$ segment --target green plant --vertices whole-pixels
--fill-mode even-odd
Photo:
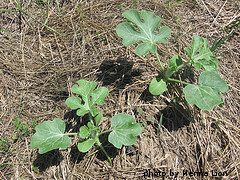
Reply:
[[[101,143],[98,137],[105,133],[110,133],[108,137],[108,141],[113,144],[117,148],[121,148],[123,144],[128,146],[134,144],[136,140],[135,136],[139,135],[141,131],[141,126],[137,123],[133,116],[126,114],[121,113],[116,115],[112,117],[111,122],[112,128],[101,132],[99,125],[101,120],[103,116],[98,110],[95,106],[104,104],[104,99],[108,96],[109,92],[106,87],[100,87],[96,89],[97,83],[93,81],[88,81],[83,79],[78,81],[78,85],[73,85],[71,89],[72,92],[81,96],[82,97],[74,96],[67,98],[66,103],[72,110],[77,110],[76,113],[78,116],[89,115],[89,121],[86,126],[81,126],[78,133],[65,133],[66,126],[64,121],[58,118],[57,118],[52,121],[47,121],[35,127],[36,133],[32,136],[31,141],[31,147],[35,148],[39,147],[39,154],[45,153],[54,149],[60,148],[65,149],[71,144],[71,139],[67,136],[73,135],[77,135],[84,141],[78,142],[78,149],[82,152],[86,152],[90,150],[95,143],[101,148],[107,157],[111,164],[111,160]]]
[[[211,47],[211,51],[213,52],[218,48],[230,37],[240,28],[240,17],[238,18],[227,26],[223,31],[232,30],[226,37],[222,37],[219,39],[220,34],[218,37],[217,37]]]
[[[18,108],[15,119],[13,122],[12,120],[12,124],[15,125],[15,130],[18,130],[18,132],[14,134],[12,138],[15,140],[17,140],[19,137],[19,135],[25,137],[27,137],[33,130],[36,126],[36,118],[33,118],[30,124],[26,123],[20,121],[20,117],[23,110],[24,109],[27,102],[23,103],[23,91],[20,98],[20,106]],[[28,100],[30,98],[29,96]]]
[[[63,36],[63,35],[54,29],[50,27],[46,24],[48,24],[48,15],[46,18],[46,14],[43,10],[42,7],[38,5],[39,4],[33,2],[29,2],[29,3],[34,5],[38,7],[41,11],[43,15],[45,23],[44,21],[44,23],[35,18],[31,16],[29,12],[23,10],[21,5],[20,0],[18,0],[17,3],[17,8],[18,10],[2,9],[0,9],[0,11],[7,12],[16,12],[21,13],[29,17],[35,21],[39,23],[50,30],[61,36]],[[47,2],[47,16],[49,13],[49,0]],[[56,0],[58,8],[60,15],[62,14],[60,12],[58,0]],[[44,0],[43,2],[45,2]]]
[[[18,117],[12,122],[15,126],[15,130],[18,130],[23,137],[27,137],[32,131],[36,126],[36,122],[35,119],[32,120],[30,125],[27,123],[20,122]],[[15,133],[17,134],[14,134],[12,138],[15,140],[17,140],[19,137],[19,133]]]
[[[168,7],[171,8],[172,6],[172,4],[177,5],[184,3],[183,2],[183,0],[180,1],[179,1],[172,3],[171,1],[167,1],[168,3]]]
[[[204,110],[212,110],[215,105],[220,105],[222,104],[220,92],[227,92],[228,87],[225,81],[221,79],[220,75],[217,73],[218,63],[218,59],[213,54],[209,47],[207,39],[194,35],[191,43],[191,47],[186,47],[184,49],[188,56],[188,61],[183,62],[181,57],[179,55],[175,55],[168,61],[168,65],[165,70],[158,55],[156,43],[166,43],[168,42],[167,38],[171,36],[171,29],[167,26],[162,26],[156,34],[155,31],[161,22],[161,18],[157,16],[154,13],[144,10],[139,13],[136,9],[131,9],[121,14],[132,23],[122,21],[116,28],[117,35],[122,38],[122,42],[124,46],[129,46],[138,42],[143,42],[137,45],[135,52],[138,56],[146,55],[149,51],[155,54],[162,72],[162,77],[157,77],[152,80],[149,86],[149,90],[152,95],[159,95],[167,90],[167,82],[171,81],[185,85],[183,91],[186,101],[190,104],[195,105]],[[182,68],[188,65],[189,64],[198,71],[201,69],[205,71],[199,75],[199,80],[197,85],[188,83],[180,80],[171,78],[171,76]],[[135,24],[139,30],[136,29],[131,23]]]
[[[8,139],[6,136],[5,139],[1,137],[0,140],[0,151],[3,151],[8,152],[10,144]]]

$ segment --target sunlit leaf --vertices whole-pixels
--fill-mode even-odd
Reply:
[[[138,136],[141,132],[142,128],[141,127],[136,121],[133,116],[127,114],[123,114],[122,113],[115,115],[111,120],[111,124],[113,129],[108,138],[109,142],[113,144],[116,148],[121,148],[123,144],[128,146],[133,145],[136,141],[136,137],[134,136]]]
[[[52,150],[60,148],[65,149],[71,144],[71,141],[69,137],[65,135],[64,135],[66,124],[65,126],[65,122],[58,118],[57,118],[52,121],[46,121],[41,124],[37,125],[35,129],[36,131],[36,133],[32,136],[31,141],[31,147],[34,148],[39,148],[39,153],[42,154]]]
[[[138,11],[134,9],[130,9],[122,14],[123,16],[131,22],[136,25],[136,27],[140,30],[138,30],[132,25],[130,23],[124,22],[120,24],[116,27],[116,31],[119,37],[120,37],[124,40],[122,42],[124,46],[129,46],[138,42],[144,42],[140,44],[139,44],[136,49],[136,54],[140,56],[145,55],[150,51],[153,53],[156,53],[157,48],[155,44],[159,42],[163,43],[167,43],[168,42],[167,37],[171,36],[171,31],[169,27],[165,26],[161,27],[157,33],[154,32],[161,22],[161,18],[157,16],[153,13],[149,11],[143,10],[142,10],[140,14]]]
[[[193,40],[191,43],[191,48],[187,47],[186,46],[185,50],[190,58],[196,69],[196,70],[200,70],[202,68],[207,71],[216,71],[218,67],[218,59],[214,56],[212,52],[209,48],[209,45],[207,39],[201,37],[196,35],[193,36]]]
[[[221,78],[217,72],[213,71],[208,71],[201,73],[201,74],[199,78],[199,85],[187,85],[183,90],[185,97],[185,98],[189,104],[194,104],[197,106],[201,109],[211,111],[215,105],[217,105],[222,104],[220,92],[226,92],[228,89],[227,82],[222,79]]]
[[[167,90],[167,86],[165,81],[162,79],[158,78],[154,78],[151,82],[149,86],[149,92],[153,95],[159,95],[163,93],[163,92]]]

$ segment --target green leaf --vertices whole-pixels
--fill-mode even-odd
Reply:
[[[78,149],[79,151],[84,153],[85,152],[89,151],[91,149],[95,142],[96,141],[92,139],[88,139],[88,140],[81,142],[78,143]]]
[[[151,82],[149,86],[149,92],[153,95],[158,95],[162,94],[165,90],[166,92],[167,87],[166,82],[162,79],[158,78],[154,78]]]
[[[168,68],[165,72],[165,76],[163,77],[168,78],[174,73],[177,72],[183,63],[181,57],[178,55],[174,55],[168,62]]]
[[[136,141],[135,135],[136,136],[138,136],[141,132],[142,128],[141,127],[136,121],[133,116],[127,114],[123,114],[122,113],[115,115],[111,120],[111,124],[113,128],[112,132],[110,133],[108,138],[109,142],[113,144],[116,148],[121,148],[123,144],[128,146],[133,145]]]
[[[35,129],[36,131],[36,133],[32,136],[31,140],[31,144],[30,142],[32,148],[36,148],[39,147],[39,153],[42,154],[52,150],[60,148],[65,149],[71,144],[71,141],[69,137],[65,135],[64,135],[66,124],[65,126],[65,122],[58,118],[57,118],[52,121],[46,121],[41,124],[37,125]]]
[[[77,109],[83,106],[81,103],[82,102],[81,98],[77,97],[70,97],[64,102],[73,110]]]
[[[124,40],[122,42],[124,46],[129,46],[136,43],[140,41],[143,41],[143,43],[138,45],[136,49],[136,54],[140,56],[145,55],[150,51],[155,54],[157,50],[157,46],[154,44],[159,42],[163,43],[167,43],[168,42],[167,37],[171,36],[171,31],[169,27],[165,26],[161,27],[157,33],[154,32],[161,22],[161,18],[157,16],[153,13],[145,10],[142,10],[140,14],[136,9],[130,9],[121,15],[130,21],[135,24],[140,31],[136,30],[130,23],[124,22],[120,24],[116,27],[116,31],[119,37],[120,37]]]
[[[80,138],[84,139],[85,138],[89,136],[90,134],[90,132],[87,126],[81,126],[79,130],[80,131],[79,134]]]
[[[79,84],[77,86],[76,84],[72,86],[71,91],[74,93],[81,95],[83,100],[86,104],[88,99],[89,99],[90,95],[95,88],[96,88],[97,84],[97,82],[92,81],[88,81],[84,79],[82,79],[76,82]]]
[[[100,131],[100,129],[91,122],[88,122],[87,126],[88,126],[90,132],[90,136],[94,139]]]
[[[87,108],[86,110],[84,106],[80,107],[78,107],[82,109],[78,109],[76,113],[78,116],[82,116],[89,112],[89,111]]]
[[[97,83],[93,81],[93,82],[82,79],[78,81],[78,85],[73,85],[71,89],[72,92],[78,94],[82,96],[82,100],[80,97],[71,97],[67,98],[66,103],[71,109],[77,109],[77,114],[78,116],[82,116],[90,112],[93,117],[94,117],[99,114],[99,112],[97,108],[93,107],[95,105],[103,105],[105,97],[108,96],[109,92],[107,88],[106,87],[102,87],[95,89],[97,85]]]
[[[208,42],[207,39],[203,38],[199,37],[201,36],[194,35],[193,37],[193,41],[191,43],[191,48],[187,47],[186,46],[185,50],[190,58],[196,69],[196,70],[200,70],[202,68],[207,71],[216,71],[218,67],[218,59],[215,57],[214,56],[212,52],[209,48]]]
[[[108,96],[109,92],[107,88],[105,87],[101,87],[97,89],[92,92],[92,104],[103,105],[104,103],[104,99]]]
[[[168,62],[168,69],[170,69],[174,72],[177,72],[178,71],[178,67],[183,64],[181,57],[178,55],[174,55]]]
[[[201,109],[211,111],[215,105],[217,105],[222,104],[220,92],[225,92],[229,89],[228,88],[226,81],[224,81],[216,71],[208,71],[201,73],[201,74],[199,78],[199,85],[187,85],[183,90],[185,97],[185,98],[189,104],[194,104],[200,108]]]
[[[94,118],[96,126],[98,126],[100,122],[103,117],[103,114],[100,113],[95,117]]]

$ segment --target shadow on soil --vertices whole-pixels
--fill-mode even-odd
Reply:
[[[37,157],[33,163],[34,167],[38,167],[39,171],[42,172],[46,170],[48,168],[52,166],[58,166],[63,159],[63,157],[59,150],[54,150],[50,151],[46,153],[42,154],[38,154]]]
[[[119,88],[124,88],[126,84],[128,84],[132,83],[132,78],[141,75],[141,72],[138,70],[133,70],[133,64],[135,64],[131,61],[128,61],[124,58],[118,58],[117,61],[111,60],[106,60],[102,62],[99,68],[99,72],[97,76],[98,77],[98,81],[102,81],[103,82],[103,86],[109,85],[113,85]]]
[[[174,102],[170,102],[169,104],[168,102],[168,107],[167,107],[160,112],[161,113],[156,114],[156,119],[159,121],[162,114],[162,126],[164,126],[169,132],[173,131],[177,131],[178,129],[183,127],[185,126],[189,126],[190,122],[193,122],[194,120],[190,111],[186,110],[183,106],[178,103]],[[159,128],[159,124],[155,124],[155,127]]]

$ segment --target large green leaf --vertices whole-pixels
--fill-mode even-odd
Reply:
[[[151,82],[149,86],[149,92],[153,95],[158,95],[162,94],[165,90],[166,92],[167,87],[166,82],[162,79],[158,78],[154,78]]]
[[[57,118],[52,121],[46,121],[41,124],[37,125],[35,129],[36,131],[36,133],[32,136],[31,140],[31,144],[30,142],[32,148],[36,148],[39,147],[39,153],[42,154],[52,150],[60,148],[65,149],[71,144],[71,141],[69,137],[65,135],[64,136],[65,128],[65,122],[58,118]]]
[[[218,67],[218,62],[217,58],[213,55],[212,51],[209,49],[209,45],[207,39],[201,37],[196,35],[193,36],[193,40],[191,43],[191,48],[187,47],[186,46],[185,50],[190,58],[196,69],[196,70],[200,70],[202,68],[207,71],[216,71]]]
[[[217,105],[222,104],[220,92],[226,92],[228,89],[227,82],[222,79],[216,71],[208,71],[201,73],[201,74],[199,78],[199,85],[187,85],[183,90],[185,97],[185,98],[189,104],[194,104],[200,108],[201,109],[211,111],[215,105]]]
[[[141,127],[136,121],[133,116],[127,114],[123,114],[122,113],[115,115],[111,120],[111,124],[113,128],[112,132],[110,133],[108,138],[109,142],[113,144],[116,148],[121,148],[123,144],[128,146],[133,145],[136,141],[135,135],[136,136],[140,134],[142,129]]]
[[[155,44],[159,42],[163,43],[167,43],[168,42],[167,37],[171,36],[171,31],[169,27],[165,26],[161,27],[157,33],[154,32],[161,22],[161,18],[155,15],[151,12],[144,10],[141,11],[141,15],[137,10],[133,9],[130,9],[122,14],[123,18],[124,17],[136,25],[139,30],[139,31],[134,28],[130,23],[124,22],[120,24],[116,27],[116,31],[119,37],[120,37],[124,40],[122,42],[124,46],[129,46],[136,43],[140,41],[143,41],[143,43],[138,45],[136,49],[136,54],[140,56],[145,55],[150,51],[153,53],[156,53],[157,48]]]

